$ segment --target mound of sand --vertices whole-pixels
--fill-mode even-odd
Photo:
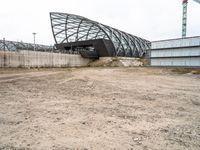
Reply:
[[[97,59],[99,60],[94,60],[93,62],[89,63],[89,66],[92,67],[127,67],[142,66],[144,65],[143,61],[139,58],[135,58],[121,57],[103,57],[101,58]]]

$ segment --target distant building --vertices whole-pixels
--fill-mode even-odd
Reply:
[[[173,39],[167,40],[157,41],[151,42],[150,58],[151,66],[173,66],[192,67],[200,67],[200,37],[190,37],[188,38]]]

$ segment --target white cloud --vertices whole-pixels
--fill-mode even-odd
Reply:
[[[5,0],[1,2],[0,16],[1,20],[0,29],[0,39],[4,37],[8,40],[15,40],[27,42],[33,42],[33,37],[32,32],[37,32],[36,39],[36,43],[49,44],[54,44],[54,43],[49,16],[49,12],[62,12],[80,15],[116,28],[152,41],[155,40],[170,38],[176,38],[181,36],[182,7],[181,0],[122,0],[54,0]],[[188,36],[193,36],[200,35],[200,5],[190,0],[188,7]]]

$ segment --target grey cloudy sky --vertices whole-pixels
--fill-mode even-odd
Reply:
[[[182,9],[182,0],[1,0],[0,19],[1,19],[0,28],[0,40],[4,37],[8,40],[11,40],[27,42],[33,42],[33,37],[32,32],[36,32],[36,42],[42,44],[54,44],[54,40],[52,35],[49,12],[61,12],[75,14],[83,16],[121,30],[141,37],[151,41],[163,39],[175,38],[179,38],[181,35]],[[200,4],[193,1],[189,0],[188,9],[188,29],[187,36],[200,36]]]

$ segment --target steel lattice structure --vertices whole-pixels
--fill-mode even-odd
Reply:
[[[103,39],[110,40],[115,49],[115,56],[136,57],[142,57],[150,47],[150,42],[146,40],[119,30],[100,23],[95,21],[93,21],[84,17],[76,15],[63,13],[51,12],[50,15],[51,22],[53,35],[55,40],[56,44],[68,43],[72,42],[83,41],[98,39]]]
[[[14,41],[0,40],[0,50],[16,51],[17,50],[34,50],[34,46],[35,46],[35,50],[38,51],[52,51],[53,49],[53,47],[51,46],[43,45],[39,44],[35,44],[35,45],[31,43],[18,42]]]

